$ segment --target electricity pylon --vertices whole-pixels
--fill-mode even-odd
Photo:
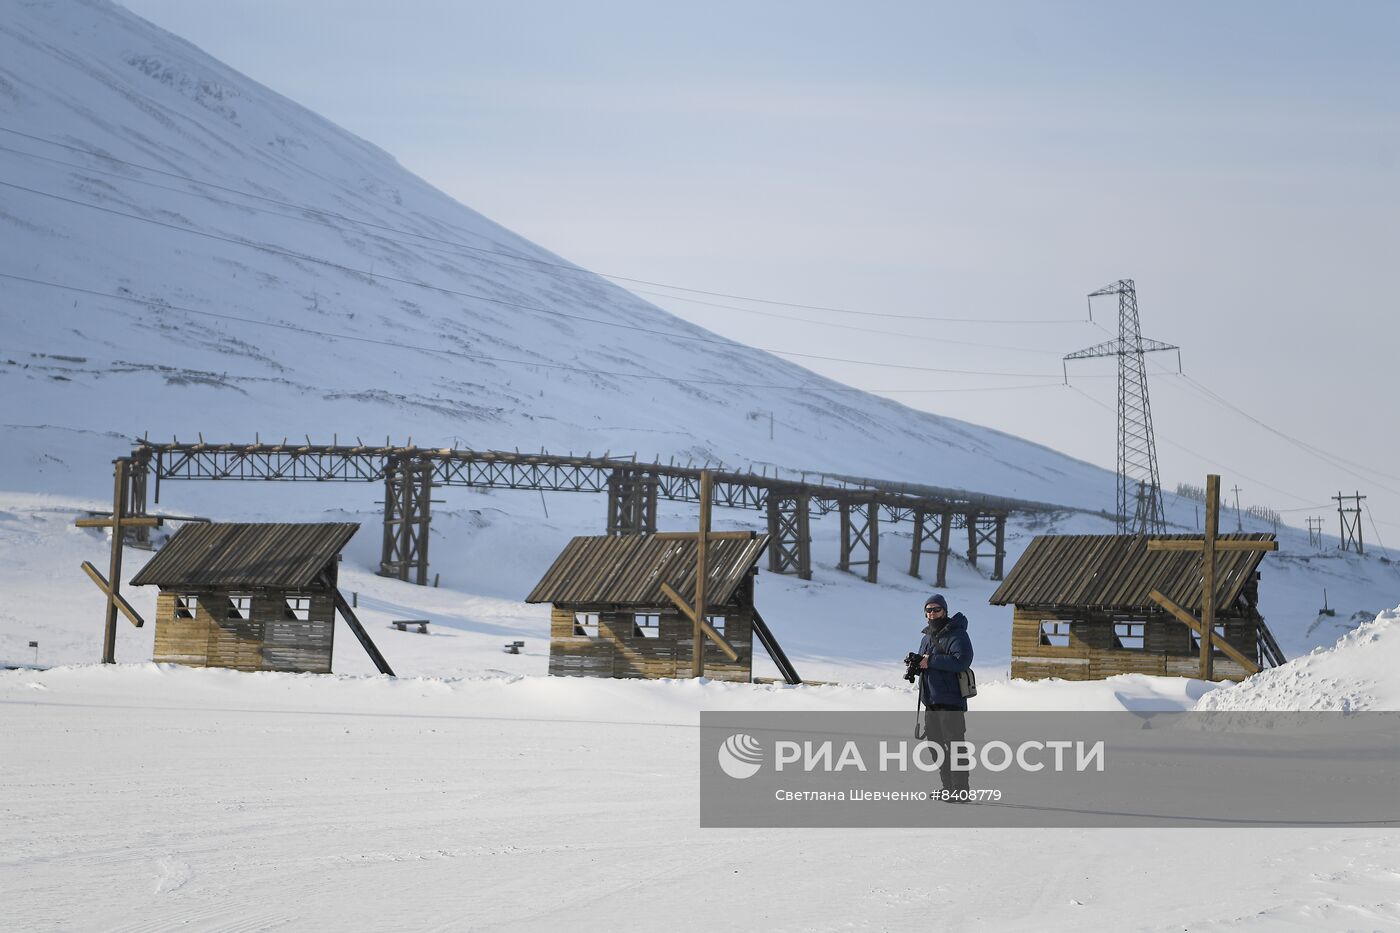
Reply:
[[[1134,281],[1121,280],[1089,294],[1092,321],[1092,297],[1116,294],[1119,299],[1119,333],[1118,338],[1066,355],[1063,361],[1113,356],[1118,356],[1117,502],[1118,534],[1160,534],[1165,532],[1165,519],[1150,408],[1144,358],[1146,352],[1177,350],[1180,365],[1179,347],[1142,337]]]
[[[1364,554],[1364,550],[1360,522],[1362,501],[1368,497],[1360,495],[1358,491],[1354,496],[1347,496],[1340,494],[1331,498],[1337,501],[1341,528],[1341,550],[1348,551],[1353,544],[1358,554]],[[1354,501],[1354,506],[1350,508],[1343,508],[1343,502],[1347,500]]]

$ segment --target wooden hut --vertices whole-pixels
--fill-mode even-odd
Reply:
[[[341,550],[360,526],[354,523],[290,524],[197,523],[183,526],[131,582],[135,585],[158,585],[154,661],[252,671],[330,672],[337,601],[337,567]]]
[[[666,583],[693,606],[698,548],[696,540],[645,535],[574,537],[527,598],[528,603],[552,603],[549,673],[553,675],[634,678],[689,677],[693,654],[693,625],[660,589]],[[750,681],[755,625],[767,633],[754,605],[754,583],[758,561],[769,542],[768,535],[708,542],[706,553],[706,600],[708,621],[739,654],[733,662],[706,638],[703,658],[705,675],[717,680]]]
[[[1200,553],[1147,550],[1148,537],[1072,535],[1036,537],[989,601],[994,605],[1013,605],[1011,677],[1027,679],[1093,680],[1123,673],[1199,676],[1199,636],[1149,598],[1153,588],[1199,618],[1202,600]],[[1220,552],[1217,558],[1214,640],[1222,638],[1261,667],[1283,662],[1283,656],[1257,607],[1262,552]],[[1216,649],[1213,658],[1214,679],[1240,680],[1247,674],[1245,668]],[[1220,535],[1220,540],[1272,541],[1272,534]],[[1192,536],[1158,536],[1188,540]]]

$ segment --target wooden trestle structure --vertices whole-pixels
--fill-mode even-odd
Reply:
[[[382,445],[156,443],[142,440],[123,463],[130,478],[127,515],[146,515],[148,487],[158,504],[162,481],[233,480],[383,483],[384,525],[380,574],[425,586],[429,582],[428,547],[432,489],[451,486],[607,493],[607,534],[655,534],[658,500],[699,503],[702,471],[711,469],[713,505],[766,512],[769,538],[768,571],[808,579],[812,576],[810,522],[813,515],[840,514],[841,543],[838,567],[876,583],[880,558],[880,525],[910,522],[914,527],[908,573],[920,578],[922,555],[936,555],[935,587],[944,587],[954,530],[966,531],[966,560],[975,567],[981,558],[992,558],[992,580],[1003,579],[1005,527],[1008,514],[1074,511],[1066,506],[974,494],[964,491],[821,474],[802,474],[800,479],[720,470],[688,464],[637,461],[635,457],[585,456]]]

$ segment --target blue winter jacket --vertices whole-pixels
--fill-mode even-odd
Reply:
[[[924,629],[918,653],[929,656],[929,665],[920,678],[921,695],[925,706],[944,705],[966,710],[968,704],[958,688],[957,673],[971,669],[973,650],[967,631],[968,619],[959,611],[938,628],[931,624]]]

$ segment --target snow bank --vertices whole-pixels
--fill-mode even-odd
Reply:
[[[1196,710],[1400,710],[1400,679],[1394,675],[1400,667],[1400,607],[1381,614],[1344,635],[1331,647],[1316,649],[1309,654],[1250,678],[1239,684],[1212,691],[1197,702]]]
[[[315,715],[478,718],[694,726],[699,710],[750,711],[892,711],[914,713],[913,688],[862,684],[805,685],[745,684],[707,680],[634,680],[525,676],[499,671],[464,677],[413,677],[394,679],[373,675],[321,675],[266,672],[251,673],[148,663],[111,665],[71,665],[42,670],[0,671],[0,701],[81,706],[117,706],[154,709],[174,704],[186,709],[246,713],[272,712]],[[1102,681],[1001,681],[982,684],[973,708],[982,711],[1033,710],[1186,710],[1212,685],[1196,680],[1125,675]]]

